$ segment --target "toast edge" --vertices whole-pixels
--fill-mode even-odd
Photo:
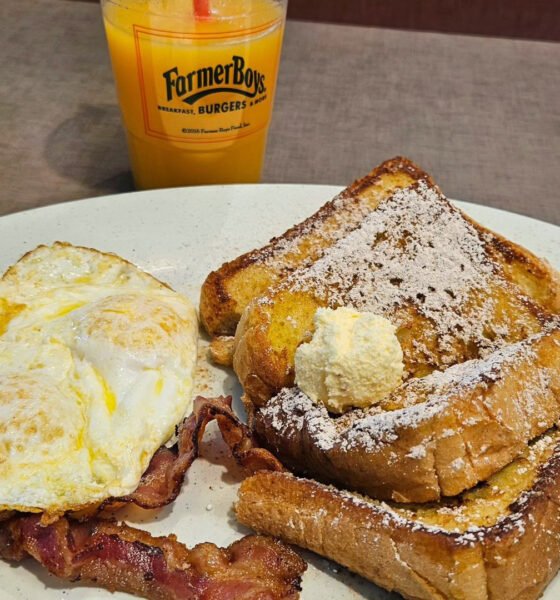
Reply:
[[[446,598],[460,598],[464,600],[534,600],[540,596],[560,567],[560,444],[556,444],[552,457],[540,469],[533,487],[520,495],[511,506],[512,514],[503,516],[492,526],[456,533],[428,526],[398,516],[384,503],[369,504],[347,494],[309,480],[298,479],[287,473],[260,473],[245,480],[240,487],[236,511],[239,522],[260,532],[277,536],[287,542],[306,548],[335,561],[390,591],[397,591],[406,598],[417,600],[442,600]]]

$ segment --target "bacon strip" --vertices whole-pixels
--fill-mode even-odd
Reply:
[[[223,549],[209,543],[199,544],[190,550],[173,537],[153,537],[148,533],[123,524],[95,519],[82,523],[63,517],[51,525],[41,526],[40,515],[15,516],[0,525],[0,557],[9,560],[20,560],[29,554],[56,576],[69,580],[89,580],[111,591],[124,591],[154,600],[269,600],[298,598],[301,577],[306,567],[304,561],[294,552],[280,542],[263,536],[248,536]]]
[[[269,451],[258,447],[248,427],[239,420],[231,408],[231,396],[208,399],[200,396],[194,400],[193,413],[181,423],[177,431],[178,443],[171,448],[161,447],[154,455],[136,490],[128,496],[109,500],[102,506],[106,507],[122,502],[133,503],[143,508],[158,508],[168,504],[175,500],[181,488],[186,472],[199,454],[199,449],[206,426],[215,419],[225,441],[238,463],[253,473],[260,470],[284,470],[281,464]]]

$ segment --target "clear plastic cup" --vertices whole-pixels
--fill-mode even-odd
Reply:
[[[103,17],[124,126],[127,133],[131,165],[136,185],[140,189],[216,183],[257,182],[260,178],[273,103],[288,0],[210,0],[209,15],[198,14],[193,7],[193,0],[102,0]]]

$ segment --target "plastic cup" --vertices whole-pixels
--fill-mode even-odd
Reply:
[[[136,186],[141,189],[217,183],[256,182],[260,179],[273,103],[285,21],[287,0],[209,0],[210,16],[196,15],[192,0],[101,0],[106,33],[123,121],[128,141],[130,160]]]

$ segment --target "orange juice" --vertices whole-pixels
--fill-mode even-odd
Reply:
[[[260,177],[277,76],[285,18],[286,2],[278,0],[210,0],[211,14],[207,18],[194,15],[192,0],[104,0],[103,5],[104,22],[124,125],[127,133],[132,170],[138,189],[229,182],[257,182]]]

